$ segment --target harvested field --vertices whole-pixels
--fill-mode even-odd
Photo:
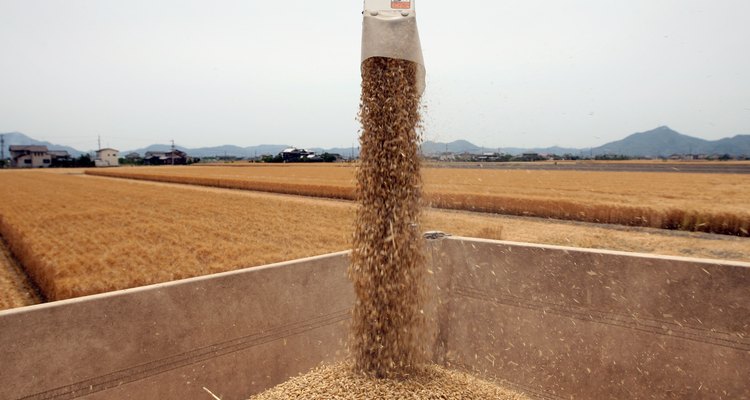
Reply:
[[[432,207],[599,223],[750,236],[750,205],[743,196],[750,191],[750,176],[745,174],[716,174],[632,172],[495,170],[475,169],[425,168],[423,172],[426,200]],[[263,191],[345,199],[354,199],[354,168],[346,165],[324,166],[287,165],[239,168],[205,167],[201,166],[177,167],[125,168],[114,170],[88,170],[89,174]]]
[[[529,398],[521,394],[475,377],[470,374],[446,369],[436,365],[428,366],[420,373],[406,380],[388,379],[373,379],[353,372],[351,366],[344,363],[327,366],[322,366],[306,374],[293,378],[282,384],[250,398],[252,400],[328,399],[345,400],[374,399],[453,399],[476,400],[494,399],[499,400],[524,400]]]
[[[17,189],[6,193],[0,205],[0,232],[14,253],[50,300],[74,297],[337,251],[350,248],[355,206],[346,202],[171,184],[120,180],[40,171],[0,171],[3,182]],[[453,211],[428,210],[423,217],[423,229],[444,231],[457,235],[661,254],[750,261],[750,239],[710,234],[679,232],[642,228],[630,228]]]

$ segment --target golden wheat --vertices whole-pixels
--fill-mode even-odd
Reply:
[[[18,266],[6,246],[4,240],[0,239],[0,310],[37,304],[40,300],[28,281],[20,266]]]
[[[266,197],[255,197],[171,188],[91,178],[32,172],[3,173],[3,182],[16,190],[0,204],[0,233],[6,238],[13,252],[50,300],[56,300],[286,260],[346,249],[349,241],[351,206],[342,204],[314,204],[303,198],[280,201]]]
[[[426,202],[436,208],[443,208],[600,223],[604,223],[750,236],[750,205],[744,197],[750,190],[750,176],[738,174],[712,174],[633,172],[551,171],[425,168],[423,174]],[[212,186],[346,199],[354,199],[354,168],[340,165],[331,166],[285,165],[284,166],[233,168],[195,166],[175,168],[125,168],[117,170],[91,170],[86,173],[110,176]]]
[[[351,248],[351,238],[355,207],[352,203],[253,192],[60,174],[53,171],[0,171],[0,180],[14,190],[6,192],[0,202],[0,233],[28,273],[34,277],[50,300],[85,295],[319,254]],[[750,261],[750,239],[733,237],[637,228],[616,228],[579,223],[433,210],[424,212],[423,230],[439,230],[464,236],[661,254]],[[0,291],[7,292],[15,289],[14,282],[5,282]]]

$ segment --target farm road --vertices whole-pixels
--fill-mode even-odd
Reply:
[[[561,171],[587,171],[610,172],[656,172],[734,174],[750,174],[750,163],[691,163],[669,162],[642,163],[592,162],[561,162],[557,163],[543,162],[484,162],[482,163],[428,163],[424,167],[436,168],[496,169],[501,170],[538,170]]]

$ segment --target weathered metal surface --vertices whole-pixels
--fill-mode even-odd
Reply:
[[[59,399],[85,398],[96,399],[160,398],[165,399],[210,398],[203,386],[224,398],[241,398],[279,383],[324,361],[333,361],[343,357],[345,335],[353,294],[345,273],[348,257],[344,252],[332,255],[93,296],[16,309],[0,313],[0,399]]]
[[[443,321],[445,346],[444,362],[475,371],[490,378],[502,380],[539,398],[561,399],[576,398],[707,398],[750,399],[750,295],[750,264],[544,246],[455,238],[444,241],[435,260],[452,269],[448,321]]]

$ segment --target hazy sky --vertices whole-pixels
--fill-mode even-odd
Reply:
[[[125,150],[174,139],[177,144],[190,147],[223,145],[288,144],[304,147],[348,147],[357,141],[361,18],[362,1],[222,1],[0,0],[0,132],[20,131],[36,138],[87,150],[95,148],[98,134],[103,144]],[[416,6],[427,73],[426,139],[448,141],[463,138],[485,147],[594,146],[664,124],[689,135],[710,139],[750,133],[750,1],[740,0],[519,1],[478,0],[470,2],[418,0]]]

